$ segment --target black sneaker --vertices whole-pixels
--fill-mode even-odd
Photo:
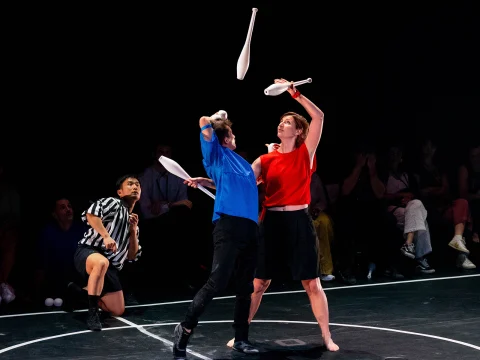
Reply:
[[[88,311],[87,324],[88,328],[92,331],[100,331],[102,328],[99,315],[98,310],[94,309],[89,309]]]
[[[233,347],[234,350],[247,354],[258,354],[259,352],[259,350],[255,347],[248,341],[236,341],[238,342],[234,342]]]
[[[400,250],[403,255],[412,259],[415,259],[415,247],[413,243],[409,244],[405,243],[401,248]]]
[[[337,278],[338,278],[344,283],[348,285],[355,285],[357,281],[355,276],[353,276],[349,270],[345,271],[337,271]]]
[[[399,271],[392,267],[387,269],[386,269],[384,273],[385,276],[390,277],[396,280],[400,280],[404,279],[404,275],[402,275]]]
[[[419,272],[426,274],[430,274],[435,273],[435,270],[429,266],[429,265],[426,259],[421,259],[423,260],[417,260],[417,267],[416,267]]]
[[[173,349],[173,353],[174,359],[183,360],[187,359],[186,354],[186,349],[189,339],[193,332],[193,330],[189,333],[185,331],[181,324],[179,324],[175,327],[174,334]]]

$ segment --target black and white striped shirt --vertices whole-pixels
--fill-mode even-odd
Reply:
[[[128,209],[122,200],[114,197],[102,198],[92,204],[87,210],[82,213],[82,220],[89,225],[86,217],[87,213],[94,215],[101,218],[103,224],[110,236],[117,243],[117,252],[114,253],[106,248],[103,242],[103,239],[99,233],[91,227],[86,231],[83,238],[79,241],[79,245],[87,245],[95,248],[105,256],[110,262],[114,266],[119,270],[121,270],[128,254],[129,242],[129,214]],[[139,244],[139,248],[134,261],[137,261],[141,253],[141,248]],[[139,232],[137,225],[137,241]]]

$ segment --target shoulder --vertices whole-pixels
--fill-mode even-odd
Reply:
[[[146,168],[139,174],[139,178],[144,178],[152,174],[154,170],[153,166],[150,166]]]
[[[92,204],[92,206],[99,204],[103,206],[106,206],[114,204],[116,205],[120,204],[120,200],[119,198],[111,197],[105,197],[99,199]]]

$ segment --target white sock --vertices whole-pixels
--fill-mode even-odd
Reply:
[[[460,240],[460,242],[463,238],[462,235],[455,235],[453,239],[454,240]]]

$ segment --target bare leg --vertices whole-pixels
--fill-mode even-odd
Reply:
[[[414,238],[414,232],[409,232],[407,235],[406,243],[409,244],[411,244],[413,242]]]
[[[254,282],[254,291],[251,296],[251,301],[249,318],[248,320],[250,324],[251,322],[259,308],[264,292],[267,290],[271,282],[271,280],[267,280],[257,279],[255,277]]]
[[[115,291],[117,292],[107,293],[99,300],[99,307],[104,311],[109,312],[113,316],[120,316],[124,313],[125,309],[124,296],[123,291]]]
[[[320,283],[320,278],[315,278],[317,279],[302,280],[302,284],[308,295],[311,305],[313,313],[321,329],[322,335],[323,340],[326,347],[329,351],[336,351],[340,348],[333,342],[329,328],[329,315],[328,302],[326,296]]]
[[[465,228],[465,224],[464,223],[460,223],[455,225],[455,235],[459,235],[462,236],[464,232]]]
[[[89,275],[88,283],[87,287],[88,295],[100,296],[103,289],[104,282],[104,278],[109,266],[109,261],[102,255],[98,253],[94,253],[89,256],[86,261],[86,271]]]

